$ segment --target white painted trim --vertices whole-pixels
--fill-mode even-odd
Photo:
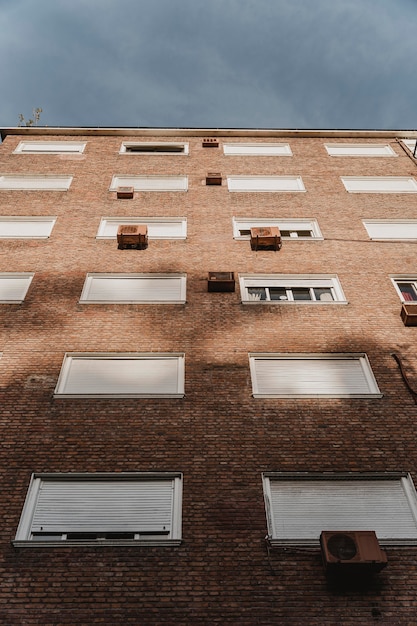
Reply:
[[[327,305],[348,304],[337,275],[317,275],[261,274],[239,274],[239,280],[241,295],[241,300],[243,304],[258,305],[320,305]],[[250,297],[247,289],[251,287],[282,287],[290,290],[297,287],[314,288],[330,288],[333,298],[332,300],[295,300],[291,299],[283,300],[255,300]]]
[[[146,274],[88,273],[86,277],[80,299],[80,303],[93,304],[107,303],[130,304],[134,303],[147,304],[184,304],[186,300],[186,274],[164,274],[150,273]],[[135,284],[147,281],[155,293],[152,298],[146,299],[142,299],[138,297],[129,299],[115,297],[101,300],[96,299],[92,299],[91,293],[94,288],[94,281],[105,281],[108,280],[115,280],[126,281],[132,287],[130,292],[133,296]],[[163,297],[163,291],[164,285],[168,279],[175,287],[174,283],[178,285],[178,298],[170,300]],[[118,296],[116,288],[115,295]]]
[[[253,395],[254,398],[378,398],[382,397],[368,360],[367,355],[363,353],[249,353],[250,370],[251,374]],[[283,383],[282,390],[277,380],[276,390],[272,391],[263,390],[259,387],[257,361],[266,361],[287,362],[286,375],[290,376],[290,363],[296,361],[304,362],[307,367],[308,361],[324,361],[333,362],[342,361],[346,362],[354,360],[359,364],[362,377],[361,386],[364,382],[368,391],[358,391],[353,388],[349,391],[332,392],[330,387],[327,391],[316,391],[309,390],[299,391],[294,388],[304,384],[295,378],[297,372],[295,371],[291,384],[295,391],[286,391],[287,381]],[[308,387],[314,387],[315,378],[310,376]],[[348,382],[347,378],[342,386]]]
[[[249,143],[223,143],[223,151],[225,155],[242,156],[293,156],[289,143],[280,143],[253,142]]]
[[[0,275],[0,304],[19,304],[23,302],[26,296],[34,275],[34,273],[17,273],[7,272],[9,273],[2,272]]]
[[[86,142],[79,142],[60,140],[62,141],[21,141],[12,154],[80,154],[84,152],[86,146]]]
[[[413,283],[417,294],[417,275],[416,274],[412,275],[400,275],[390,276],[391,282],[392,282],[397,293],[401,301],[406,304],[417,304],[417,300],[408,301],[404,299],[401,291],[399,287],[398,283],[403,282],[409,283]]]
[[[58,380],[54,393],[54,398],[75,398],[79,397],[90,398],[182,398],[184,394],[184,369],[185,353],[85,353],[75,352],[65,354]],[[171,386],[175,387],[175,391],[166,391],[167,382],[164,383],[164,389],[160,391],[153,388],[153,382],[150,388],[146,388],[147,383],[141,387],[140,373],[137,384],[137,390],[132,387],[133,383],[128,381],[129,390],[123,390],[125,383],[122,376],[126,369],[117,371],[117,362],[129,361],[133,364],[129,372],[133,375],[133,365],[135,361],[146,361],[150,363],[174,361],[177,365],[174,378],[169,379]],[[113,390],[109,379],[100,381],[100,373],[97,374],[98,387],[94,389],[76,391],[77,382],[71,380],[74,376],[74,365],[78,360],[91,363],[103,361],[113,361],[115,370],[121,386],[118,391],[117,379],[113,384]],[[100,391],[105,388],[106,392]],[[84,375],[84,384],[86,379]]]
[[[250,240],[250,235],[241,235],[239,230],[248,230],[253,227],[277,226],[281,230],[311,230],[314,236],[308,237],[283,237],[281,232],[281,237],[287,241],[311,241],[324,240],[316,219],[259,218],[248,218],[232,217],[233,231],[233,237],[237,240]]]
[[[187,235],[187,217],[161,217],[135,216],[133,217],[103,217],[100,222],[99,228],[96,237],[98,239],[116,239],[119,225],[132,224],[144,224],[148,226],[148,236],[149,240],[167,239],[174,240],[179,240],[186,239]],[[166,228],[166,234],[160,234]],[[173,228],[173,234],[169,232],[170,228]],[[108,234],[110,229],[111,234]]]
[[[155,141],[148,142],[126,141],[121,144],[119,154],[130,155],[148,155],[177,156],[187,156],[189,153],[189,144],[185,142],[153,142]],[[183,149],[178,152],[169,150],[170,147],[177,147]],[[129,150],[129,147],[134,147],[136,146],[141,149],[137,151]],[[157,147],[157,150],[146,150],[146,147],[153,147],[151,146]],[[168,147],[166,151],[163,150],[164,147]]]
[[[188,176],[177,176],[169,175],[165,176],[149,175],[114,175],[109,190],[109,192],[115,192],[119,186],[123,186],[133,187],[136,192],[184,192],[188,190]]]
[[[283,193],[306,192],[301,176],[262,176],[240,175],[236,175],[227,177],[228,188],[229,192],[274,192]]]
[[[397,157],[398,155],[389,144],[378,144],[340,143],[332,143],[328,144],[324,144],[328,155],[334,157],[364,157],[369,158],[378,157],[376,158],[385,157]]]
[[[354,193],[417,193],[417,182],[413,177],[391,176],[380,176],[376,177],[368,176],[343,176],[341,179],[347,192]]]
[[[56,216],[0,216],[0,239],[49,239],[57,218]],[[32,224],[45,224],[44,232],[41,234],[37,234],[29,233]],[[43,230],[41,226],[39,231]],[[27,234],[25,234],[25,226],[26,230]]]
[[[32,191],[68,191],[74,177],[70,175],[46,175],[38,174],[34,175],[20,174],[6,174],[4,175],[0,175],[0,190],[7,190]]]
[[[395,220],[385,219],[381,220],[371,219],[362,220],[362,221],[370,239],[375,240],[402,241],[415,241],[417,238],[417,219],[405,219]]]

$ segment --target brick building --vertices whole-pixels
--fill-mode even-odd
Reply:
[[[417,482],[417,371],[415,315],[417,300],[417,160],[412,156],[417,132],[36,128],[3,129],[0,150],[0,290],[1,488],[0,623],[46,626],[85,624],[268,626],[272,624],[417,624],[417,500],[413,482]],[[323,530],[354,544],[355,557],[343,543],[336,558],[346,562],[325,573],[319,539]],[[375,541],[365,576],[349,571],[349,560],[360,558],[361,534],[353,531],[374,531],[389,563],[383,570],[384,556]],[[147,234],[143,250],[116,239],[120,225]]]

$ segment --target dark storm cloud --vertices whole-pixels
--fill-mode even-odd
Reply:
[[[0,101],[0,125],[17,125],[18,112],[30,116],[32,107],[43,107],[42,123],[49,125],[255,127],[416,128],[415,106],[417,87],[413,72],[417,40],[414,31],[417,15],[417,4],[411,0],[244,0],[40,0],[2,0],[0,4],[0,74],[2,78],[2,97]]]

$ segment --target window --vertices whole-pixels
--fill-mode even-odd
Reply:
[[[347,176],[341,178],[346,190],[351,193],[417,193],[417,181],[411,177],[393,177],[395,176],[387,177],[372,177],[368,176],[356,177]]]
[[[87,274],[80,300],[80,302],[89,303],[174,303],[181,304],[185,303],[186,293],[186,274]]]
[[[19,304],[24,300],[34,275],[33,273],[0,273],[0,303],[15,304]]]
[[[347,303],[337,276],[331,276],[265,275],[242,275],[239,277],[242,302],[255,304],[262,303],[284,304],[295,303],[308,303],[325,304],[337,302]]]
[[[416,146],[416,139],[402,139],[402,143],[414,154],[414,153]]]
[[[35,190],[58,191],[68,191],[73,178],[72,176],[58,175],[31,175],[17,174],[15,175],[0,175],[0,189],[7,190],[24,190],[31,191]]]
[[[98,474],[33,474],[14,543],[15,546],[34,547],[44,544],[49,547],[53,545],[100,545],[108,543],[119,545],[138,543],[170,545],[179,543],[181,538],[181,517],[182,475],[178,473],[140,473]]]
[[[410,476],[406,474],[369,474],[321,475],[264,473],[263,480],[267,515],[268,533],[273,543],[318,544],[320,533],[325,530],[334,531],[374,530],[379,540],[386,544],[415,544],[417,539],[417,506],[415,490]]]
[[[188,143],[158,142],[123,142],[120,150],[120,154],[134,154],[157,155],[188,155],[189,151],[189,147]]]
[[[113,176],[112,182],[109,191],[117,191],[117,188],[122,186],[133,187],[135,191],[187,191],[188,187],[188,180],[187,176],[141,176]]]
[[[227,178],[228,184],[228,188],[230,192],[306,192],[301,176],[231,176]]]
[[[270,218],[264,218],[260,219],[254,218],[239,218],[233,217],[233,235],[235,239],[242,240],[250,240],[250,229],[256,227],[275,226],[279,228],[283,239],[294,240],[299,239],[303,240],[318,239],[323,238],[316,220],[311,220],[297,219],[293,220]]]
[[[116,239],[118,227],[125,224],[146,224],[148,227],[148,239],[185,239],[187,234],[187,219],[184,217],[175,217],[171,218],[159,217],[136,217],[125,217],[121,218],[115,217],[102,217],[97,235],[97,239]]]
[[[325,148],[330,156],[363,157],[396,157],[397,155],[391,146],[387,144],[365,144],[334,143],[330,144],[325,144]]]
[[[282,398],[305,397],[352,398],[383,397],[380,393],[367,358],[365,354],[307,354],[285,353],[255,353],[249,354],[253,393],[253,398]]]
[[[363,223],[371,239],[380,240],[413,240],[417,239],[417,220],[398,220],[394,221],[390,220],[364,220]]]
[[[141,397],[180,398],[184,396],[184,354],[167,353],[66,353],[55,391],[55,397],[65,398],[78,397],[85,397],[96,398]]]
[[[86,145],[86,142],[64,141],[23,141],[25,142],[20,142],[14,152],[16,154],[75,154],[83,153]]]
[[[402,277],[392,278],[393,283],[402,302],[417,302],[417,277],[404,276]]]
[[[292,152],[289,144],[285,143],[231,143],[223,145],[224,153],[226,155],[268,156],[292,156]]]
[[[35,238],[48,238],[51,234],[54,225],[57,217],[35,217],[29,216],[25,217],[15,216],[4,216],[0,218],[0,238],[21,238],[26,239]]]

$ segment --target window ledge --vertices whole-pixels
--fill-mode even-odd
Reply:
[[[310,540],[302,539],[274,539],[266,536],[266,541],[271,547],[284,548],[316,548],[320,551],[320,544],[319,540],[309,539]],[[378,540],[381,547],[400,548],[404,548],[417,546],[417,539],[413,539],[382,539]]]
[[[290,394],[265,394],[253,393],[252,397],[256,399],[325,399],[369,399],[382,398],[384,394],[380,393],[358,394],[341,394],[337,395],[331,394],[296,394],[298,393]]]
[[[242,305],[270,305],[277,306],[285,305],[283,306],[292,305],[314,305],[323,306],[346,305],[350,303],[347,301],[295,301],[284,300],[280,301],[276,300],[275,301],[257,300],[241,300]]]
[[[149,547],[153,546],[166,547],[173,547],[180,546],[183,540],[179,539],[151,540],[106,540],[98,540],[76,541],[67,540],[47,541],[23,540],[12,540],[11,542],[14,548],[44,548],[89,547],[107,547],[111,546],[122,547]]]

